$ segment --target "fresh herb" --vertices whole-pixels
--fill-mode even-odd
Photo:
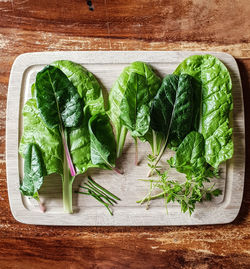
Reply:
[[[79,185],[79,187],[83,189],[85,191],[76,191],[76,193],[84,194],[85,195],[89,195],[96,199],[99,202],[105,206],[111,215],[113,215],[113,210],[112,212],[111,206],[114,206],[120,198],[113,194],[109,191],[97,183],[89,176],[88,175],[88,179],[87,183],[84,183],[83,186]]]
[[[158,168],[154,168],[154,172],[158,175],[157,179],[140,179],[143,181],[150,183],[150,189],[146,196],[142,199],[136,202],[142,204],[146,202],[147,204],[147,210],[149,207],[149,201],[156,199],[164,199],[164,203],[167,211],[167,204],[171,202],[178,202],[181,206],[181,212],[185,213],[187,210],[191,216],[194,211],[197,202],[201,202],[205,200],[211,200],[213,196],[217,196],[221,194],[221,190],[213,188],[215,184],[210,185],[209,187],[205,187],[204,183],[210,182],[210,179],[203,174],[198,176],[194,176],[194,175],[187,177],[185,182],[181,183],[176,180],[169,180],[167,171],[161,173]],[[162,191],[157,194],[153,195],[154,190]]]

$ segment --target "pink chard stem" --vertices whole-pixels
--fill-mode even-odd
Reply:
[[[124,172],[115,167],[111,167],[113,168],[111,169],[119,174],[123,174]]]
[[[35,198],[39,205],[40,210],[44,213],[45,213],[46,209],[46,208],[42,202],[41,201],[39,197],[39,195],[37,192],[37,197]]]
[[[71,174],[71,176],[74,176],[72,177],[76,176],[76,172],[71,158],[68,147],[66,139],[64,133],[63,129],[61,132],[62,134],[62,138],[65,152],[67,160]]]

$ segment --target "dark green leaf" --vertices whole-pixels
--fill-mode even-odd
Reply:
[[[81,99],[75,87],[69,80],[65,74],[59,69],[55,67],[51,66],[46,66],[43,70],[38,73],[36,77],[36,81],[35,85],[36,89],[36,97],[38,109],[40,110],[41,116],[44,121],[50,129],[51,128],[60,127],[61,124],[65,127],[73,127],[79,125],[82,118],[82,108]]]
[[[171,158],[170,164],[176,168],[176,170],[187,175],[189,175],[196,174],[194,175],[204,174],[206,167],[206,162],[204,156],[205,147],[203,135],[197,132],[193,131],[186,136],[178,148],[175,156],[172,160]]]
[[[83,99],[85,106],[88,106],[90,111],[91,115],[101,112],[105,111],[104,105],[104,101],[102,93],[102,89],[100,84],[92,73],[90,72],[81,65],[70,61],[64,60],[60,60],[50,64],[60,69],[68,78],[77,89],[79,94]]]
[[[42,155],[48,174],[55,173],[63,174],[63,148],[60,134],[57,128],[55,129],[49,129],[40,117],[40,113],[38,109],[36,104],[36,100],[32,98],[27,101],[24,106],[22,114],[23,114],[23,124],[24,128],[19,147],[19,152],[24,159],[25,153],[27,148],[29,144],[34,144],[38,145]]]
[[[43,183],[43,179],[47,174],[45,166],[43,161],[42,154],[39,148],[36,144],[28,144],[27,149],[25,153],[24,160],[24,177],[21,184],[20,189],[21,193],[26,196],[34,197],[36,200],[38,197],[38,191],[41,187]]]
[[[151,125],[152,129],[163,134],[170,139],[175,140],[180,143],[185,136],[190,132],[192,128],[193,108],[193,94],[192,77],[188,75],[182,75],[178,76],[174,75],[167,75],[164,79],[161,87],[152,102],[150,114],[151,120]]]
[[[104,113],[100,113],[95,115],[90,118],[88,126],[89,128],[91,148],[91,160],[93,164],[104,164],[111,168],[115,167],[116,151],[116,145],[111,125],[110,124],[108,116]]]
[[[149,109],[150,93],[147,85],[147,81],[145,77],[136,73],[132,73],[130,76],[126,86],[126,90],[123,98],[120,105],[120,109],[121,111],[120,116],[121,122],[131,133],[132,137],[138,137],[143,136],[148,132],[150,122]]]

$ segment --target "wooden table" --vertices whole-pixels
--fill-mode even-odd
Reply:
[[[143,268],[249,268],[250,262],[250,195],[250,166],[246,165],[245,188],[243,201],[239,216],[233,223],[227,225],[183,227],[50,227],[23,225],[14,220],[10,211],[7,192],[5,162],[5,115],[8,81],[11,66],[16,56],[24,52],[65,50],[208,50],[229,52],[237,59],[242,79],[245,103],[247,148],[246,161],[248,165],[250,154],[249,140],[250,134],[250,29],[250,6],[248,0],[235,1],[231,0],[168,1],[154,0],[123,1],[93,0],[94,11],[89,11],[85,0],[0,0],[0,134],[0,268]]]

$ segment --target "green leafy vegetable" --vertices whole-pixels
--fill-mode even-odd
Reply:
[[[136,73],[132,73],[129,78],[127,83],[127,87],[120,105],[121,114],[120,115],[121,124],[127,128],[130,131],[132,136],[135,140],[136,152],[135,164],[137,165],[138,161],[138,156],[137,137],[143,137],[148,132],[150,125],[149,106],[150,98],[150,94],[149,90],[147,86],[147,81],[145,77]]]
[[[66,127],[74,127],[80,124],[82,118],[82,114],[81,100],[79,95],[76,89],[63,72],[59,69],[55,67],[51,66],[46,66],[43,70],[38,73],[36,77],[36,81],[35,85],[36,89],[36,94],[37,106],[40,112],[42,118],[45,123],[49,128],[53,128],[58,127],[61,134],[65,153],[72,176],[75,176],[76,174],[71,158],[67,143],[66,134],[67,134],[64,129]]]
[[[155,180],[149,180],[151,188],[145,198],[140,201],[141,203],[159,198],[165,198],[165,205],[171,201],[176,201],[181,204],[182,213],[188,210],[191,215],[194,210],[196,202],[204,200],[211,200],[213,196],[217,196],[221,194],[221,190],[213,188],[215,184],[207,188],[204,183],[209,182],[212,177],[218,177],[218,167],[220,163],[232,157],[233,153],[232,130],[229,126],[229,115],[232,108],[231,78],[229,73],[225,66],[215,57],[210,55],[195,55],[184,60],[179,66],[174,73],[176,76],[188,75],[194,78],[191,82],[190,87],[193,91],[193,101],[186,103],[185,107],[190,112],[180,113],[177,108],[176,113],[177,117],[188,116],[190,124],[189,127],[183,123],[176,121],[177,124],[173,124],[175,113],[169,116],[169,110],[175,111],[175,102],[170,98],[172,90],[175,86],[174,79],[169,87],[168,96],[161,95],[160,89],[152,103],[151,114],[151,123],[152,129],[159,133],[169,132],[169,141],[164,143],[165,148],[168,142],[171,147],[176,149],[176,155],[168,161],[171,167],[182,173],[186,174],[186,182],[180,183],[174,180],[168,180],[167,172],[161,173],[158,169],[157,162],[161,153],[157,157],[153,156],[149,156],[150,166],[152,170],[156,171],[159,178]],[[152,196],[152,191],[156,188],[162,190],[162,192]],[[189,129],[190,133],[184,132],[178,135],[178,132],[182,132],[182,127]]]
[[[116,153],[116,146],[115,139],[113,133],[112,127],[110,124],[108,116],[104,113],[100,113],[91,117],[88,124],[90,136],[91,152],[91,160],[93,164],[105,164],[109,168],[114,170],[119,173],[121,172],[115,167]]]
[[[41,187],[43,183],[44,176],[48,175],[47,174],[45,166],[43,160],[42,154],[39,148],[36,144],[28,144],[27,149],[24,156],[24,177],[21,184],[20,189],[21,193],[26,196],[32,197],[38,201],[42,210],[45,211],[45,209],[41,203],[39,199],[39,195],[38,192]]]
[[[199,130],[204,137],[205,141],[205,156],[207,163],[216,168],[218,167],[220,163],[232,157],[233,153],[232,130],[229,126],[229,114],[233,107],[232,98],[232,84],[229,72],[222,62],[212,55],[195,55],[187,58],[178,66],[174,73],[179,75],[185,73],[191,75],[196,79],[197,85],[200,85],[201,89],[201,111],[200,126]]]
[[[79,95],[76,89],[63,72],[59,69],[55,67],[51,66],[46,66],[43,70],[38,73],[36,77],[36,81],[35,85],[36,89],[36,94],[37,106],[41,114],[41,117],[45,123],[49,128],[61,127],[73,127],[79,125],[82,118],[82,109],[81,100]]]
[[[77,89],[78,93],[83,99],[85,106],[88,106],[90,111],[91,115],[101,112],[105,111],[104,105],[104,101],[102,93],[102,89],[99,83],[93,74],[86,69],[81,65],[70,61],[64,60],[60,60],[50,64],[60,69],[68,78]]]
[[[83,98],[84,104],[84,117],[80,125],[76,127],[67,128],[68,137],[69,141],[69,147],[73,162],[76,168],[77,174],[84,173],[91,167],[95,167],[106,168],[106,166],[102,164],[93,164],[91,160],[90,137],[88,126],[88,122],[91,116],[97,113],[104,112],[105,110],[104,106],[104,102],[102,94],[102,89],[100,85],[94,75],[79,64],[69,61],[65,60],[62,60],[51,63],[65,73],[68,78],[77,89],[79,94]]]
[[[133,62],[130,66],[126,67],[116,81],[114,85],[111,90],[109,97],[109,109],[108,114],[114,127],[115,131],[117,146],[117,157],[121,157],[120,156],[122,152],[127,133],[127,128],[121,121],[121,104],[123,101],[123,107],[127,107],[127,112],[131,114],[126,117],[123,113],[122,118],[127,124],[129,126],[134,127],[130,130],[139,129],[137,128],[133,128],[137,125],[141,125],[141,123],[145,124],[144,121],[146,115],[140,113],[139,116],[143,117],[143,121],[139,124],[140,120],[138,118],[135,122],[135,117],[131,115],[136,108],[137,115],[140,109],[144,110],[145,106],[138,109],[133,101],[133,108],[130,109],[128,101],[131,98],[135,100],[139,95],[142,100],[141,92],[138,91],[136,95],[134,94],[131,96],[129,93],[125,94],[128,89],[130,93],[138,86],[137,84],[139,81],[145,85],[144,93],[147,92],[149,100],[153,98],[157,92],[160,86],[161,80],[153,71],[150,66],[145,63],[141,62]],[[143,126],[143,134],[147,126],[147,122],[144,128]],[[142,75],[145,79],[143,82],[141,77]],[[141,91],[141,86],[139,86]],[[134,75],[137,74],[138,76]]]
[[[155,161],[154,164],[156,166],[161,158],[170,140],[178,146],[185,136],[192,130],[193,106],[194,102],[193,93],[192,77],[188,75],[184,74],[179,76],[175,75],[167,75],[164,79],[161,87],[152,102],[150,114],[151,122],[151,126],[154,131],[161,133],[164,137],[163,141],[163,145],[160,152]],[[149,174],[151,174],[151,170]]]
[[[58,128],[50,129],[44,122],[40,117],[40,113],[37,107],[36,100],[32,98],[28,100],[24,106],[23,110],[24,124],[24,129],[19,148],[19,152],[24,158],[25,156],[26,148],[30,143],[34,143],[38,145],[40,149],[46,170],[48,175],[53,173],[57,173],[61,175],[63,180],[63,202],[65,211],[72,213],[72,184],[74,179],[71,175],[67,163],[67,159],[64,153],[61,136],[59,132]],[[73,156],[77,159],[77,157]]]
[[[178,148],[176,152],[175,156],[170,159],[169,163],[173,168],[174,166],[178,172],[184,173],[189,177],[193,175],[193,174],[197,176],[205,173],[205,171],[207,167],[206,161],[204,156],[205,154],[205,145],[203,135],[197,132],[193,131],[187,135]]]
[[[47,173],[50,174],[54,173],[63,174],[63,148],[60,134],[57,128],[53,129],[48,128],[47,126],[41,118],[40,113],[37,107],[36,100],[32,98],[25,103],[22,114],[23,114],[23,134],[20,141],[19,150],[20,155],[24,158],[26,153],[26,150],[29,144],[37,144],[42,154]]]
[[[80,120],[80,124],[75,127],[67,127],[63,133],[64,139],[69,143],[69,151],[78,174],[86,172],[89,167],[96,167],[107,168],[106,164],[93,164],[91,160],[90,147],[90,136],[88,128],[88,122],[92,113],[104,111],[104,103],[102,98],[101,87],[97,85],[97,81],[93,75],[85,69],[74,63],[66,61],[59,61],[56,65],[66,72],[70,81],[72,80],[70,87],[75,86],[85,101],[84,118]],[[74,179],[69,172],[67,162],[67,158],[64,153],[63,149],[62,138],[58,128],[49,128],[41,118],[40,112],[37,107],[36,99],[32,98],[33,99],[28,100],[23,109],[24,123],[24,131],[20,143],[19,152],[24,157],[27,144],[32,143],[38,144],[41,150],[48,174],[54,173],[58,173],[62,175],[63,183],[63,201],[65,211],[72,212],[72,186]],[[34,98],[37,94],[37,90],[34,83],[31,90]],[[83,101],[75,99],[81,106],[82,111],[82,107]],[[70,73],[75,67],[75,71],[74,75]],[[82,84],[81,80],[85,80],[85,84]],[[66,76],[63,76],[63,80],[65,80]]]
[[[102,169],[107,169],[107,166],[104,164],[93,164],[91,160],[91,150],[90,135],[88,127],[88,123],[91,116],[89,109],[89,106],[85,106],[84,111],[84,117],[82,123],[77,127],[68,128],[69,147],[74,165],[78,174],[84,173],[86,172],[88,168],[95,167],[104,168]]]
[[[147,87],[147,82],[145,77],[136,73],[132,73],[127,83],[127,88],[124,94],[124,96],[121,102],[120,108],[121,112],[120,116],[121,122],[131,133],[132,137],[138,137],[143,136],[147,133],[150,124],[149,109],[150,94]]]

